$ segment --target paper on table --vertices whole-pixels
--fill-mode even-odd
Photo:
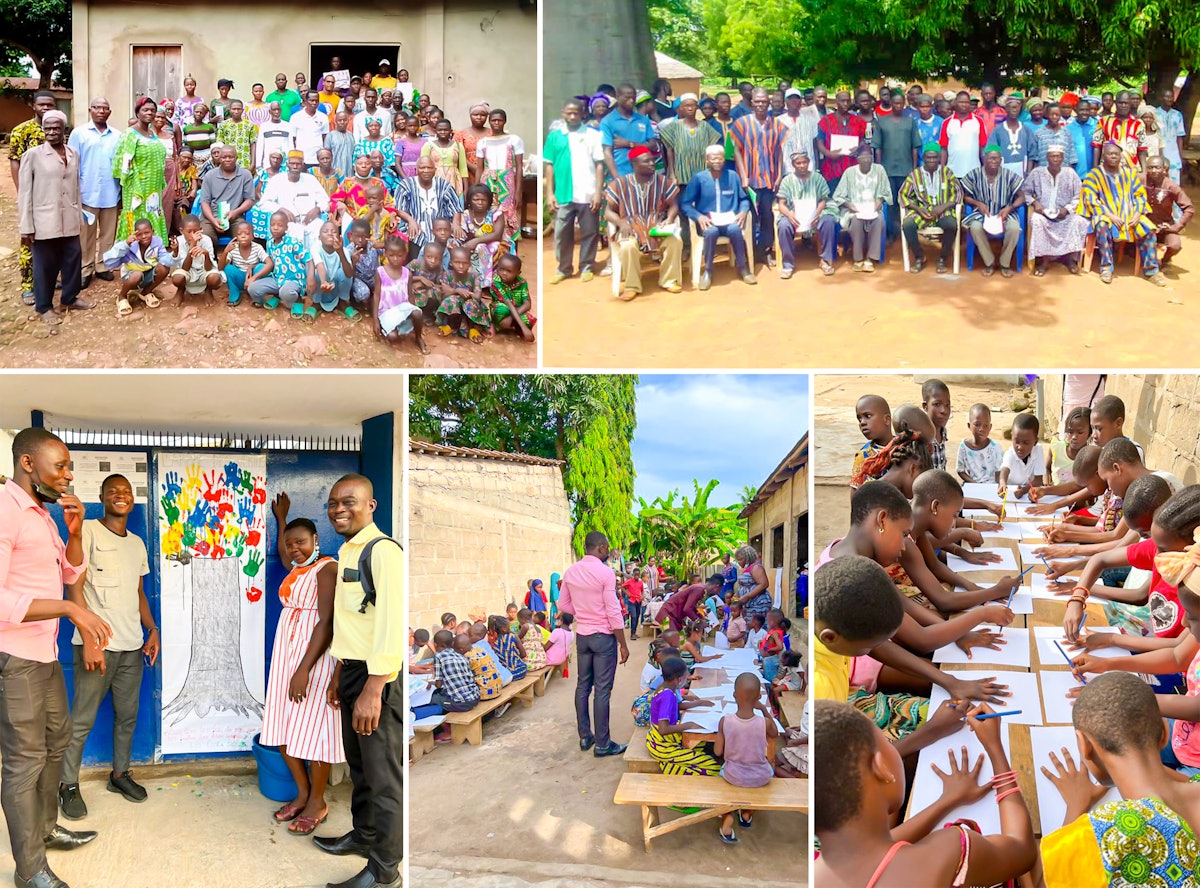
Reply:
[[[1036,675],[1029,672],[997,671],[993,673],[996,683],[1007,685],[1011,696],[1007,697],[999,704],[992,704],[992,708],[999,712],[1014,710],[1021,710],[1020,714],[1002,717],[1006,723],[1033,725],[1043,724],[1041,695]],[[935,685],[931,692],[928,712],[931,716],[941,704],[950,698],[948,692],[940,686]],[[944,670],[946,674],[968,681],[977,680],[982,674],[975,671],[962,671]]]
[[[1061,761],[1063,757],[1062,748],[1068,749],[1077,766],[1081,762],[1073,727],[1035,727],[1030,730],[1033,766],[1040,817],[1040,831],[1043,836],[1062,827],[1066,812],[1066,802],[1052,782],[1040,770],[1044,766],[1054,771],[1049,753],[1054,752]],[[1097,804],[1120,800],[1120,793],[1113,786]]]
[[[965,726],[959,732],[934,742],[920,751],[912,789],[910,811],[914,815],[924,810],[942,797],[944,790],[942,779],[931,769],[934,763],[944,772],[949,772],[949,754],[952,752],[961,763],[961,747],[967,746],[969,768],[982,756],[983,760],[979,781],[988,784],[994,775],[994,770],[976,735]],[[942,823],[962,819],[970,819],[978,824],[983,835],[1000,833],[999,811],[994,793],[988,792],[983,798],[973,803],[958,807],[941,818]],[[1001,736],[1006,753],[1009,747],[1009,731],[1002,725]]]
[[[690,692],[697,697],[703,699],[715,699],[732,698],[734,688],[733,684],[724,684],[715,687],[696,689]]]
[[[990,483],[967,482],[962,484],[964,497],[970,499],[976,499],[988,502],[1001,503],[1001,498],[999,492],[998,484]]]
[[[1041,626],[1034,629],[1039,661],[1045,667],[1056,667],[1061,666],[1064,671],[1070,669],[1054,644],[1055,640],[1061,645],[1068,655],[1073,657],[1083,652],[1082,649],[1074,651],[1069,649],[1061,627],[1049,627]],[[1130,651],[1117,647],[1104,647],[1092,652],[1095,657],[1128,656]],[[1085,634],[1104,632],[1109,633],[1119,631],[1114,627],[1104,626],[1089,628],[1085,626]]]
[[[1006,521],[999,530],[993,531],[979,531],[985,540],[994,539],[1022,540],[1025,536],[1025,532],[1020,522],[1014,521]],[[994,519],[990,512],[968,517],[981,518],[985,520],[989,517]]]
[[[1072,724],[1072,714],[1073,702],[1067,698],[1067,693],[1073,688],[1082,687],[1081,682],[1070,672],[1065,669],[1061,671],[1042,671],[1037,674],[1041,684],[1045,724]]]
[[[1028,567],[1033,566],[1036,568],[1040,567],[1044,570],[1046,566],[1041,556],[1034,554],[1034,550],[1042,548],[1048,544],[1043,542],[1039,543],[1032,543],[1022,542],[1017,544],[1021,555],[1023,567]],[[1045,561],[1051,561],[1048,557]]]
[[[716,733],[720,720],[724,714],[723,707],[715,706],[691,709],[680,713],[680,722],[693,722],[697,727],[691,733]]]
[[[964,573],[982,571],[1004,571],[1019,572],[1015,555],[1009,547],[997,547],[989,549],[980,548],[973,551],[978,554],[985,553],[993,553],[999,555],[1001,560],[981,565],[972,564],[955,555],[948,556],[947,563],[948,568],[957,573]]]
[[[998,650],[979,648],[971,648],[971,658],[956,645],[952,643],[935,651],[933,657],[934,663],[965,664],[978,664],[1030,668],[1029,633],[1028,629],[1008,628],[1002,633],[1006,641]]]
[[[1043,572],[1035,572],[1027,575],[1031,592],[1034,598],[1053,600],[1066,601],[1073,586],[1069,584],[1061,586],[1047,580],[1047,575]],[[1073,585],[1076,578],[1068,578]]]

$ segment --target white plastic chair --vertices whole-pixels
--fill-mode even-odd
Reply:
[[[960,253],[962,234],[961,218],[962,214],[962,204],[955,204],[955,213],[956,227],[953,263],[953,274],[958,275],[960,264]],[[907,240],[903,234],[904,221],[907,214],[905,208],[901,205],[900,212],[901,238],[900,237],[903,260],[904,272],[910,272],[910,255]]]
[[[686,217],[682,217],[683,222],[692,226],[692,246],[690,259],[692,287],[698,287],[702,268],[702,259],[704,240],[697,227]],[[747,212],[742,229],[749,265],[753,271],[753,223],[751,213]],[[717,238],[716,247],[730,244],[729,238],[722,236]],[[732,263],[732,250],[730,246],[730,258]]]

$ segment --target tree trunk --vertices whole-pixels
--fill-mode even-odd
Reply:
[[[657,76],[653,44],[645,0],[546,0],[543,6],[543,69],[544,73],[543,112],[545,125],[558,118],[564,102],[573,96],[592,93],[600,83],[618,84],[629,82],[648,90]]]
[[[1176,106],[1183,116],[1187,137],[1185,143],[1192,137],[1192,124],[1197,110],[1197,106],[1200,101],[1200,71],[1190,70],[1176,101]]]
[[[211,711],[234,711],[241,715],[262,714],[262,705],[255,700],[246,686],[241,663],[240,632],[241,585],[239,560],[235,558],[215,559],[196,557],[190,563],[192,611],[192,642],[188,673],[181,691],[163,710],[164,719],[168,714],[175,716],[171,724],[177,724],[192,713],[203,719]]]

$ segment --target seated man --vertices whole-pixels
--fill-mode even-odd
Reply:
[[[238,165],[238,149],[229,145],[212,149],[211,159],[217,165],[204,176],[200,191],[200,216],[202,233],[215,244],[221,238],[231,236],[237,225],[255,203],[255,190],[253,178],[248,170]]]
[[[906,214],[901,228],[912,256],[910,267],[911,273],[919,273],[926,264],[917,229],[931,227],[941,228],[941,247],[936,272],[940,274],[948,270],[956,244],[957,221],[955,215],[956,206],[962,201],[962,192],[957,178],[950,169],[941,167],[941,149],[938,143],[930,141],[923,146],[922,165],[906,178],[899,191],[899,201]]]
[[[836,215],[830,204],[830,188],[822,175],[812,173],[810,156],[803,149],[791,153],[792,172],[783,178],[778,191],[777,201],[780,218],[777,223],[779,248],[782,264],[781,279],[789,279],[794,273],[794,239],[797,232],[812,232],[816,237],[820,252],[820,267],[825,275],[833,275],[836,252]]]
[[[883,261],[884,232],[883,205],[892,202],[890,182],[883,167],[873,163],[874,150],[868,141],[863,141],[856,150],[857,165],[849,167],[843,175],[834,194],[834,203],[841,216],[841,226],[849,231],[853,249],[854,271],[874,272],[874,261]]]
[[[743,228],[751,205],[736,172],[725,170],[724,145],[711,145],[706,148],[705,157],[707,169],[693,176],[684,193],[681,208],[686,217],[695,224],[703,240],[703,269],[699,282],[699,290],[709,290],[716,244],[719,237],[727,237],[732,247],[739,276],[749,285],[757,282],[747,263],[747,254]]]
[[[1194,209],[1192,201],[1177,183],[1168,176],[1169,161],[1164,156],[1153,156],[1147,162],[1147,170],[1144,177],[1145,188],[1150,208],[1147,216],[1156,227],[1158,241],[1167,247],[1160,261],[1160,267],[1166,267],[1182,247],[1181,231],[1193,219]],[[1175,207],[1179,209],[1179,218],[1175,218]]]
[[[1071,274],[1079,274],[1078,260],[1085,243],[1088,227],[1087,220],[1078,214],[1081,184],[1073,167],[1065,164],[1065,148],[1058,143],[1045,147],[1047,163],[1034,168],[1026,179],[1023,189],[1029,208],[1028,222],[1029,226],[1030,256],[1035,259],[1034,276],[1045,275],[1047,257],[1056,258],[1066,263]]]
[[[652,153],[643,145],[630,150],[629,159],[634,171],[611,182],[606,191],[606,220],[618,230],[610,248],[619,258],[623,280],[621,298],[630,302],[642,293],[640,261],[643,254],[660,253],[659,285],[669,293],[678,293],[682,291],[681,278],[682,239],[680,234],[665,229],[677,221],[678,207],[676,199],[678,188],[675,182],[656,170]],[[650,232],[656,230],[660,232],[652,236]]]
[[[1134,242],[1140,254],[1144,275],[1157,286],[1165,287],[1168,283],[1159,270],[1156,227],[1147,215],[1150,210],[1146,189],[1136,168],[1124,162],[1125,152],[1118,143],[1111,141],[1104,145],[1101,154],[1101,165],[1087,174],[1082,183],[1082,213],[1091,223],[1101,260],[1101,282],[1111,283],[1114,269],[1114,241]]]
[[[1000,147],[993,144],[985,147],[983,165],[971,171],[961,179],[964,203],[971,208],[963,220],[964,226],[968,229],[984,263],[983,276],[991,276],[995,273],[996,257],[989,241],[990,237],[1003,238],[999,261],[1001,273],[1004,277],[1012,277],[1012,261],[1021,232],[1020,223],[1015,211],[1024,202],[1021,177],[1002,167],[1002,155]],[[997,233],[988,232],[985,228],[987,218],[999,218],[1003,230]]]
[[[321,183],[305,169],[304,152],[294,149],[287,153],[286,174],[272,176],[263,189],[258,206],[268,221],[276,212],[283,211],[289,218],[287,233],[307,247],[317,243],[321,226],[329,206],[329,199]],[[261,235],[265,241],[269,230]],[[255,234],[258,238],[260,234],[256,228]]]

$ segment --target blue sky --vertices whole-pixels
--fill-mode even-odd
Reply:
[[[709,499],[711,505],[729,505],[736,502],[743,485],[759,485],[809,428],[809,377],[804,374],[715,374],[699,375],[641,374],[637,392],[637,428],[631,445],[636,473],[635,494],[649,502],[677,487],[683,495],[691,496],[693,478],[703,484],[713,477],[722,482]]]

